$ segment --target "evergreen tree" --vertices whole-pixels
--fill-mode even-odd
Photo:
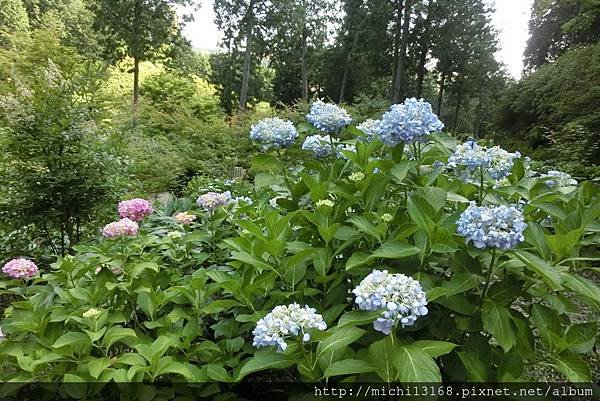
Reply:
[[[116,2],[109,0],[100,0],[89,3],[95,15],[94,27],[100,34],[105,59],[113,63],[120,61],[129,56],[133,59],[133,104],[137,105],[139,98],[139,66],[142,61],[151,61],[165,57],[165,51],[171,47],[181,43],[180,25],[173,7],[192,4],[192,0],[125,0]]]

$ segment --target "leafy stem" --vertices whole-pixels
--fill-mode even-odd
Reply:
[[[285,154],[286,153],[282,154],[280,149],[278,147],[277,149],[277,153],[279,157],[282,161],[283,167],[282,166],[285,181],[288,189],[291,194],[291,186],[288,175],[288,169]]]
[[[332,155],[334,158],[335,159],[339,158],[337,156],[336,149],[334,145],[333,138],[331,134],[327,135],[329,136],[330,143]]]
[[[496,262],[496,248],[492,248],[492,252],[490,265],[488,271],[484,288],[482,295],[482,298],[485,298],[487,294],[490,283],[494,268],[495,260]]]
[[[479,169],[480,173],[479,198],[479,204],[481,207],[484,197],[485,197],[484,192],[484,170],[481,166]]]

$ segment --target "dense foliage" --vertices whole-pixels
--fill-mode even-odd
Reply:
[[[496,135],[498,141],[530,152],[536,159],[545,160],[551,167],[561,163],[575,174],[594,178],[598,177],[598,164],[600,160],[600,93],[596,90],[580,90],[585,87],[596,88],[600,85],[600,43],[566,52],[551,64],[546,64],[505,91],[498,102],[496,124],[498,131]]]
[[[582,303],[597,311],[600,288],[586,277],[597,272],[600,205],[597,188],[588,182],[578,183],[559,174],[542,175],[531,170],[522,156],[470,141],[462,144],[437,130],[425,103],[418,119],[401,128],[380,124],[371,136],[347,123],[345,114],[329,107],[328,122],[342,125],[323,146],[346,146],[319,159],[310,159],[301,166],[291,166],[283,154],[300,145],[287,141],[253,158],[257,185],[270,190],[235,193],[240,184],[224,183],[220,189],[206,182],[192,198],[170,199],[164,208],[154,212],[147,201],[137,199],[119,204],[120,221],[104,227],[104,237],[76,247],[76,254],[62,257],[39,272],[24,261],[16,261],[4,273],[17,278],[2,280],[3,293],[14,297],[1,326],[6,339],[0,344],[4,379],[62,381],[129,381],[171,379],[222,383],[200,385],[205,396],[228,389],[228,384],[274,375],[316,381],[349,378],[409,382],[523,380],[526,367],[542,362],[562,373],[568,381],[592,381],[592,374],[583,357],[593,349],[598,331],[597,322],[577,322],[569,317]],[[421,134],[389,148],[376,138],[391,131],[407,128]],[[98,393],[102,385],[70,387],[66,382],[60,391],[77,398]],[[255,139],[270,143],[284,125],[258,127],[275,136],[260,136]],[[411,100],[396,119],[413,112]],[[305,125],[307,135],[320,132],[316,127]]]
[[[2,219],[16,230],[30,226],[54,252],[64,255],[73,243],[79,241],[86,229],[86,223],[101,212],[105,203],[116,200],[119,195],[117,181],[120,164],[111,156],[107,140],[97,124],[101,114],[92,95],[99,85],[94,64],[86,64],[74,54],[71,60],[61,59],[54,63],[52,53],[61,49],[54,40],[38,37],[19,48],[24,52],[16,59],[5,53],[0,53],[3,69],[2,76],[7,94],[0,97],[2,129],[1,144],[1,179],[3,190],[0,198]],[[11,253],[21,249],[7,250]]]

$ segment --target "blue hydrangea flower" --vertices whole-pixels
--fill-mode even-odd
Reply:
[[[523,231],[527,228],[522,211],[518,208],[514,206],[507,206],[503,205],[492,207],[478,206],[472,201],[470,205],[461,215],[457,223],[457,233],[465,237],[467,242],[472,241],[475,247],[484,248],[511,249],[524,240]]]
[[[350,124],[352,120],[347,111],[332,103],[325,103],[321,100],[317,100],[312,105],[309,114],[306,115],[307,120],[319,130],[329,133],[333,133],[337,132],[342,128]]]
[[[356,153],[356,149],[355,145],[347,144],[340,144],[336,145],[336,153],[338,157],[343,157],[341,158],[347,159],[347,157],[341,152],[343,151],[347,151],[351,152]]]
[[[250,132],[250,138],[262,144],[265,150],[271,147],[278,148],[286,148],[292,145],[296,139],[298,135],[297,131],[292,122],[288,120],[284,120],[275,116],[274,118],[265,118],[252,126]]]
[[[329,135],[325,136],[317,135],[307,136],[302,146],[302,149],[313,152],[315,156],[319,158],[323,158],[328,156],[332,154],[331,139]]]
[[[404,103],[392,105],[388,111],[384,113],[378,126],[379,137],[382,142],[389,146],[395,146],[401,142],[409,144],[419,141],[424,141],[431,132],[442,130],[444,126],[438,118],[433,112],[430,104],[421,100],[412,98],[404,100]]]
[[[360,130],[364,133],[364,137],[359,139],[361,139],[368,143],[375,141],[379,138],[380,127],[381,121],[379,120],[368,119],[356,127],[356,128]]]
[[[376,319],[374,323],[374,329],[388,335],[398,321],[404,327],[413,325],[417,318],[428,314],[426,295],[423,291],[419,282],[403,274],[389,274],[387,270],[375,270],[365,277],[353,291],[356,297],[355,302],[361,310],[371,311],[382,310],[382,317]]]
[[[514,159],[521,157],[520,152],[510,153],[498,146],[490,148],[477,144],[475,140],[471,139],[463,144],[457,145],[454,153],[448,160],[448,165],[460,179],[466,182],[479,182],[481,171],[495,180],[502,180],[506,178],[510,175],[514,163]]]
[[[542,174],[540,178],[546,179],[545,182],[550,188],[562,187],[573,186],[577,186],[578,184],[577,180],[573,179],[569,174],[555,170],[551,170],[546,174]]]
[[[495,180],[501,180],[506,178],[510,175],[512,168],[514,164],[514,159],[520,158],[521,154],[518,152],[510,153],[503,149],[498,146],[493,147],[488,149],[487,152],[491,161],[490,166],[488,170],[488,174]]]
[[[310,336],[309,329],[325,330],[327,326],[320,314],[316,313],[316,310],[306,305],[303,307],[296,303],[293,304],[286,306],[281,305],[276,307],[268,314],[257,322],[257,325],[253,332],[254,337],[253,342],[253,346],[257,347],[272,346],[276,345],[278,347],[277,352],[283,352],[287,347],[286,338],[302,335],[302,341],[310,341]]]

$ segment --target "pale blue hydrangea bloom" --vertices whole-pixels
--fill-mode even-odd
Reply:
[[[457,145],[454,153],[448,160],[448,165],[460,179],[466,182],[479,182],[481,170],[495,180],[501,180],[507,178],[510,174],[514,163],[514,159],[521,157],[520,152],[510,153],[498,146],[490,148],[477,144],[475,140],[471,139],[463,144]]]
[[[532,159],[527,156],[523,158],[523,165],[525,172],[525,177],[529,177],[530,178],[539,176],[539,172],[534,170],[533,169],[531,165],[532,163]]]
[[[310,341],[310,336],[309,329],[325,330],[327,326],[320,314],[316,313],[316,309],[312,308],[307,305],[303,307],[296,303],[287,306],[281,305],[276,307],[268,314],[257,322],[257,325],[253,332],[254,337],[253,342],[253,346],[258,347],[270,346],[277,345],[277,352],[283,352],[288,346],[284,339],[294,336],[302,335],[302,341]]]
[[[222,193],[213,192],[209,192],[200,196],[199,197],[196,202],[198,206],[209,212],[211,212],[220,207],[227,205],[231,200],[231,191],[227,191]]]
[[[356,297],[355,302],[361,310],[372,311],[382,310],[382,317],[376,319],[374,323],[374,329],[388,335],[398,321],[404,327],[413,325],[417,318],[428,314],[426,295],[423,291],[419,282],[403,274],[389,274],[387,270],[375,270],[365,277],[353,291]]]
[[[286,148],[292,145],[298,136],[297,131],[292,122],[288,120],[284,120],[275,116],[274,118],[265,118],[252,126],[250,132],[250,138],[262,144],[265,150],[271,147],[278,148]]]
[[[389,146],[395,146],[402,142],[408,144],[424,141],[431,132],[441,131],[444,126],[435,113],[433,113],[431,105],[425,101],[413,98],[404,100],[404,103],[392,105],[388,111],[384,113],[378,126],[379,139],[385,144]]]
[[[367,120],[355,127],[360,130],[364,133],[364,138],[360,138],[369,143],[378,139],[379,139],[380,126],[381,122],[380,120],[367,119]]]
[[[311,135],[306,138],[301,149],[313,152],[315,156],[319,158],[323,158],[328,156],[332,154],[331,139],[329,135],[324,136],[320,135]]]
[[[319,130],[329,133],[333,133],[337,132],[342,128],[348,125],[352,122],[352,118],[349,115],[346,110],[332,103],[325,103],[321,100],[317,100],[312,105],[309,114],[305,115],[308,121]]]
[[[511,249],[524,240],[523,231],[527,228],[522,211],[518,207],[501,205],[493,207],[478,206],[472,201],[470,205],[461,215],[457,223],[457,233],[465,237],[467,242],[472,241],[475,247],[484,248]]]
[[[492,179],[497,180],[501,180],[506,178],[510,175],[512,168],[514,164],[514,159],[520,158],[521,154],[517,151],[513,153],[511,153],[503,149],[498,146],[491,147],[487,150],[491,162],[489,167],[488,172]]]
[[[355,145],[347,144],[340,144],[336,145],[336,153],[338,157],[344,157],[342,158],[346,159],[348,158],[341,152],[343,151],[347,151],[351,152],[356,153],[356,149]]]
[[[577,186],[578,184],[577,180],[573,179],[569,174],[555,170],[551,170],[546,174],[542,174],[540,178],[546,179],[545,184],[552,188],[559,187],[573,186]]]

